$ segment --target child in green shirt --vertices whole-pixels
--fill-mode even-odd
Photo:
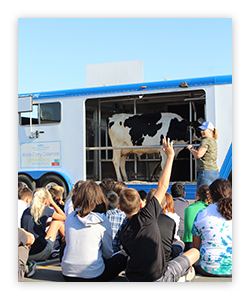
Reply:
[[[213,204],[210,196],[209,189],[208,185],[203,185],[199,186],[196,193],[196,202],[187,207],[184,212],[184,230],[183,237],[182,239],[185,244],[185,251],[193,247],[193,235],[191,234],[192,226],[193,228],[193,223],[198,212],[203,209],[207,207],[209,204]]]

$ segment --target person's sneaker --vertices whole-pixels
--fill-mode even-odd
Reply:
[[[33,260],[28,260],[26,266],[26,270],[25,275],[26,277],[30,277],[34,275],[36,266],[36,262]]]
[[[51,253],[49,257],[50,259],[54,259],[59,257],[60,253],[60,249],[52,249]]]
[[[193,266],[192,266],[189,271],[187,275],[180,277],[178,281],[176,282],[193,282],[195,278],[195,270]]]

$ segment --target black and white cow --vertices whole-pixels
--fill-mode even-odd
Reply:
[[[128,180],[125,168],[125,164],[126,158],[129,154],[134,153],[141,155],[145,153],[154,153],[159,152],[162,158],[161,167],[164,167],[166,160],[166,156],[160,147],[139,149],[133,148],[133,146],[161,145],[164,136],[169,137],[171,141],[174,140],[174,145],[183,144],[189,144],[189,132],[190,126],[194,129],[201,125],[202,121],[198,122],[196,121],[197,124],[191,124],[180,116],[174,113],[151,113],[149,114],[132,115],[130,114],[115,114],[108,119],[108,132],[113,147],[131,146],[131,149],[113,149],[113,162],[118,181],[122,181],[121,172],[125,181]],[[176,157],[183,147],[174,147],[175,155]],[[193,140],[199,139],[196,131],[194,131]]]

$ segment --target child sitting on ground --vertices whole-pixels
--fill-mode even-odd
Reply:
[[[65,212],[65,204],[63,200],[63,197],[64,189],[62,186],[54,185],[49,190],[50,193],[52,197],[55,202],[60,208],[61,210]],[[55,258],[59,256],[60,249],[59,251],[59,249],[62,243],[62,237],[58,231],[56,238],[50,258]],[[47,220],[47,229],[50,225],[51,220],[52,222],[52,217]]]
[[[42,261],[46,259],[50,256],[56,237],[58,230],[63,237],[64,235],[64,223],[62,222],[66,218],[64,213],[55,203],[47,189],[43,188],[39,188],[33,191],[33,196],[30,207],[25,210],[22,216],[21,223],[21,227],[27,231],[33,234],[35,238],[35,242],[31,247],[29,254],[29,259],[32,259],[36,261]],[[49,217],[52,217],[52,221],[49,228],[46,233],[46,222]],[[54,210],[47,205],[50,204],[54,209]]]
[[[126,184],[123,182],[116,182],[113,187],[113,191],[118,195],[119,198],[120,193],[123,189],[127,188]],[[120,209],[120,206],[118,202],[117,210],[118,209]]]
[[[82,180],[80,180],[76,183],[75,183],[68,196],[67,196],[65,205],[64,210],[66,217],[72,212],[74,211],[73,204],[74,206],[74,200],[77,192],[80,186],[86,182]]]
[[[104,178],[99,185],[101,188],[105,196],[106,194],[106,193],[112,190],[113,190],[114,187],[116,183],[115,180],[114,180],[110,178]]]
[[[126,217],[125,213],[121,211],[118,209],[117,208],[119,202],[119,198],[117,194],[113,191],[109,191],[106,195],[106,197],[108,201],[108,210],[106,214],[106,216],[109,220],[111,224],[112,235],[112,239],[114,239],[118,230]]]
[[[26,276],[31,277],[35,272],[35,268],[36,264],[33,265],[32,269],[29,270],[29,274],[27,274],[26,269],[27,271],[27,266],[29,251],[30,245],[32,245],[33,244],[35,240],[34,235],[28,232],[23,229],[18,228],[18,280],[19,282],[24,280],[24,276],[26,272]]]
[[[107,200],[100,187],[93,181],[86,181],[80,187],[76,194],[74,202],[74,211],[67,216],[65,223],[66,246],[63,255],[61,264],[62,268],[62,273],[66,281],[109,281],[116,277],[126,266],[127,257],[122,254],[113,255],[112,244],[111,226],[109,221],[105,215],[107,210],[108,205]]]
[[[196,264],[195,268],[197,272],[204,276],[232,277],[232,188],[230,182],[221,178],[215,180],[209,187],[210,194],[213,202],[203,210],[199,211],[194,221],[191,233],[193,234],[193,246],[200,251],[201,256],[198,264]]]
[[[199,186],[195,195],[196,198],[196,202],[187,207],[184,212],[184,232],[183,237],[182,239],[185,244],[185,250],[187,250],[193,247],[193,236],[191,232],[193,225],[195,219],[198,212],[205,208],[209,205],[212,204],[212,201],[209,190],[209,186],[205,184]]]
[[[32,197],[32,192],[29,188],[25,187],[22,187],[18,192],[18,225],[19,229],[21,225],[21,220],[23,213],[30,205]]]
[[[167,193],[165,195],[165,203],[163,209],[163,211],[164,213],[175,221],[176,227],[175,232],[174,239],[179,241],[180,239],[179,235],[178,234],[179,227],[180,221],[180,216],[175,212],[175,208],[173,198],[171,194]]]
[[[180,256],[169,262],[166,269],[164,252],[158,227],[157,221],[162,209],[160,202],[168,189],[174,155],[173,144],[164,137],[162,149],[167,156],[167,160],[158,183],[156,191],[151,200],[140,211],[140,197],[137,191],[133,189],[126,189],[121,192],[120,197],[120,207],[125,213],[128,219],[126,223],[118,233],[119,238],[123,248],[130,258],[127,263],[126,274],[128,281],[177,281],[182,276],[188,274],[191,267],[199,258],[199,251],[196,249],[192,249]],[[194,279],[194,271],[192,267],[191,278]]]
[[[53,199],[58,206],[64,211],[64,207],[65,203],[64,204],[63,198],[64,188],[61,186],[56,185],[52,187],[49,190],[49,191],[51,194]]]
[[[175,215],[174,210],[174,205],[172,196],[168,193],[165,193],[165,195],[162,200],[161,204],[162,208],[162,212],[158,218],[158,225],[160,232],[164,250],[165,254],[166,263],[172,259],[178,256],[183,252],[185,245],[180,239],[177,234],[178,228],[179,223],[178,222],[179,219],[174,218],[171,216]],[[179,217],[178,215],[175,216]]]

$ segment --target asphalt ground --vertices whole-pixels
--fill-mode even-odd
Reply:
[[[34,275],[33,276],[29,278],[25,277],[23,282],[65,282],[61,272],[61,267],[59,259],[57,258],[58,259],[49,260],[42,262],[37,262],[36,270]],[[196,275],[195,278],[194,282],[232,282],[232,278],[210,277],[206,277],[198,275]],[[114,279],[110,282],[127,282],[126,278],[125,277],[125,271],[123,271]]]

